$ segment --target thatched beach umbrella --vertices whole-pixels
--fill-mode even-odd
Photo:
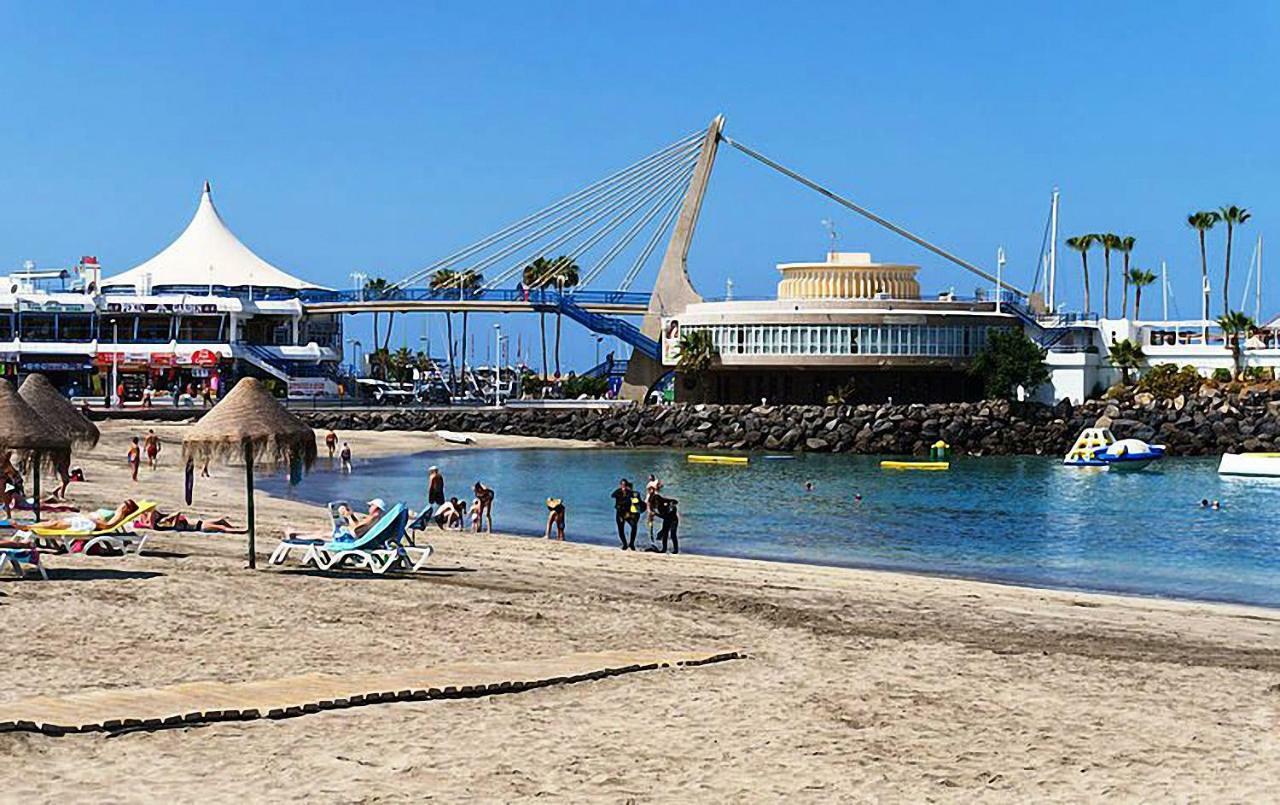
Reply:
[[[38,522],[40,515],[40,473],[42,463],[48,462],[56,466],[65,466],[70,463],[71,440],[58,429],[39,415],[13,388],[9,382],[0,380],[0,450],[10,450],[20,454],[27,453],[32,454],[33,478],[33,509]]]
[[[218,459],[244,461],[246,470],[248,541],[248,565],[256,568],[253,470],[256,464],[270,467],[289,466],[291,472],[310,467],[317,453],[314,431],[280,405],[256,378],[243,378],[188,432],[183,441],[183,459],[190,473],[194,463]]]
[[[67,398],[63,396],[43,374],[34,373],[27,376],[17,392],[23,400],[37,412],[39,416],[69,438],[74,446],[89,448],[96,446],[100,437],[100,432],[97,426],[81,413]]]

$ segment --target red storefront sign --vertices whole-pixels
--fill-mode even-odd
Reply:
[[[176,365],[176,355],[172,354],[156,353],[151,355],[151,367],[164,368]]]
[[[220,361],[220,357],[216,352],[205,349],[201,349],[192,353],[191,358],[191,363],[196,366],[208,368],[216,367]]]
[[[108,353],[98,352],[95,356],[94,361],[96,366],[103,367],[108,367],[116,363],[124,363],[125,358],[123,353]]]

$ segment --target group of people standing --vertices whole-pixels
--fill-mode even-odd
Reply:
[[[492,516],[495,493],[493,489],[485,486],[479,481],[474,482],[473,491],[474,497],[469,507],[455,496],[446,499],[444,475],[437,466],[431,466],[428,471],[428,504],[433,507],[433,518],[440,528],[462,530],[467,527],[467,520],[470,519],[470,527],[472,531],[479,532],[483,529],[492,532],[493,528]]]
[[[647,480],[643,499],[628,479],[620,479],[618,487],[610,494],[614,502],[616,530],[623,550],[636,550],[635,544],[639,521],[642,514],[647,514],[647,519],[651,544],[647,550],[666,553],[669,540],[672,554],[679,554],[678,532],[679,524],[678,501],[662,494],[663,482],[650,473]],[[654,519],[661,520],[661,526],[654,541]]]

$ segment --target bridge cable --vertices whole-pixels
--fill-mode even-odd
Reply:
[[[482,287],[492,290],[508,280],[532,261],[545,256],[619,208],[640,194],[645,199],[650,198],[666,184],[667,180],[687,168],[686,161],[669,166],[655,181],[658,185],[655,191],[654,183],[632,189],[592,217],[576,225],[550,242],[545,244],[529,255],[501,273]],[[501,257],[508,255],[521,245],[527,245],[528,238],[504,250],[505,254],[496,255],[485,262],[491,264]],[[555,270],[555,264],[548,268],[549,273]]]
[[[395,283],[392,287],[401,288],[412,284],[437,270],[452,264],[512,234],[528,227],[568,205],[594,193],[604,187],[651,166],[654,162],[659,161],[673,152],[685,150],[703,135],[699,132],[695,132],[588,186],[577,191],[526,217],[507,226],[487,237],[453,253]]]
[[[959,257],[895,224],[867,209],[794,171],[789,169],[758,152],[722,134],[721,139],[738,150],[864,217],[921,246],[941,257],[993,283],[997,283],[996,277],[972,263]],[[1000,278],[998,284],[1024,297],[1028,294]]]
[[[557,230],[566,223],[587,215],[601,207],[613,203],[619,196],[626,197],[637,187],[651,184],[674,165],[680,165],[696,158],[696,148],[668,159],[652,171],[629,179],[582,206],[565,213],[541,228],[502,248],[497,252],[466,269],[477,272],[492,265],[521,248],[539,240],[550,232]],[[496,287],[495,282],[502,281],[499,279],[484,285],[486,289]]]
[[[628,290],[641,271],[660,240],[670,228],[681,206],[681,199],[678,197],[673,199],[668,210],[642,251],[625,276],[619,287],[619,291],[624,292]]]
[[[582,290],[602,272],[621,252],[627,248],[645,226],[675,198],[679,198],[688,185],[696,166],[696,162],[670,185],[666,194],[662,195],[651,207],[610,250],[603,255],[570,293]]]

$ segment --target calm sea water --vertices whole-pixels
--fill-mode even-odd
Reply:
[[[1234,602],[1280,607],[1280,480],[1219,477],[1213,459],[1170,458],[1142,473],[1113,473],[1061,466],[1057,460],[1031,457],[956,459],[949,472],[889,472],[878,468],[879,457],[811,455],[775,462],[754,456],[749,466],[690,465],[676,450],[457,450],[359,462],[351,476],[339,474],[322,458],[314,472],[291,491],[278,480],[265,480],[270,491],[319,502],[335,499],[404,501],[417,510],[424,500],[426,467],[436,463],[446,473],[446,493],[462,497],[477,479],[496,489],[495,528],[507,532],[542,535],[548,495],[566,500],[570,540],[617,546],[610,493],[621,476],[641,487],[651,471],[665,481],[665,492],[681,501],[681,548],[686,552],[951,575],[1040,586]],[[1216,511],[1199,508],[1200,498],[1220,499],[1225,507]]]

